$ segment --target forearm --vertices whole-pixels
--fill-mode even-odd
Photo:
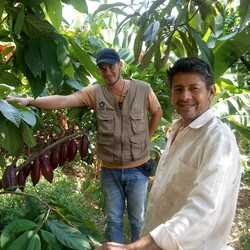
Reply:
[[[25,107],[26,106],[33,106],[39,108],[54,110],[55,109],[62,109],[80,106],[80,102],[74,94],[72,94],[67,96],[55,95],[49,96],[39,97],[35,99],[33,98],[29,98],[7,97],[6,100],[16,102],[21,105]]]
[[[153,135],[157,129],[157,128],[160,123],[162,116],[162,110],[160,107],[157,111],[152,114],[151,113],[151,117],[149,123],[149,135],[151,139]]]

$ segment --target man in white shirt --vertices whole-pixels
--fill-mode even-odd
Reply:
[[[150,194],[144,226],[139,240],[128,245],[109,242],[95,249],[112,250],[138,250],[142,249],[152,250],[156,249],[177,250],[225,250],[227,246],[227,241],[234,217],[236,206],[241,175],[239,150],[233,132],[215,116],[209,105],[215,95],[214,77],[211,69],[208,64],[197,58],[184,58],[178,60],[168,72],[168,77],[171,89],[173,105],[181,118],[173,124],[166,148],[159,162],[153,185]]]

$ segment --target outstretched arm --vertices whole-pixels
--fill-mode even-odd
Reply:
[[[31,98],[7,97],[4,99],[7,101],[13,101],[25,107],[28,106],[34,106],[39,108],[50,109],[52,110],[57,109],[61,109],[70,108],[78,106],[82,106],[81,105],[75,94],[70,94],[72,95],[65,95],[67,96],[59,95],[55,95],[49,96],[39,97],[35,99]]]

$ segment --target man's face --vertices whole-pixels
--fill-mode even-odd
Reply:
[[[119,78],[120,77],[121,67],[122,66],[121,62],[117,62],[117,63],[113,65],[103,62],[98,65],[99,71],[104,80],[106,84],[106,85],[111,86],[115,84]]]
[[[183,126],[186,126],[198,117],[205,111],[209,108],[211,100],[212,100],[215,94],[215,88],[213,84],[208,90],[205,83],[202,78],[201,74],[194,72],[180,72],[175,74],[172,82],[172,101],[175,108],[178,114],[180,114],[183,120]]]

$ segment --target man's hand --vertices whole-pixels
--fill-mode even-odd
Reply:
[[[123,244],[116,243],[112,242],[108,242],[99,247],[96,247],[95,250],[128,250],[127,245]]]
[[[5,100],[9,102],[10,101],[15,102],[24,107],[28,106],[29,102],[30,102],[31,98],[27,98],[11,97],[6,97]]]

